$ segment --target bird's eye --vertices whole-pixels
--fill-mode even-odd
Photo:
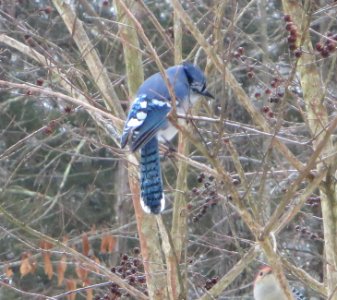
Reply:
[[[264,272],[262,270],[259,275],[262,276],[264,275]]]

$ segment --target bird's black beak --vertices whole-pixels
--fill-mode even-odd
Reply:
[[[204,91],[200,93],[202,95],[206,97],[214,99],[214,96],[205,89]]]

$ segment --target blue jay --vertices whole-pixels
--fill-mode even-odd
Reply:
[[[123,148],[128,144],[132,152],[141,150],[140,164],[141,204],[144,211],[148,213],[159,214],[165,209],[165,200],[161,173],[158,140],[166,142],[171,140],[176,134],[177,130],[169,121],[167,117],[171,110],[170,94],[161,73],[156,73],[145,80],[138,90],[134,101],[129,111],[121,138],[121,147]],[[200,68],[188,62],[171,67],[166,70],[166,75],[171,85],[176,98],[176,103],[177,113],[182,114],[186,114],[189,108],[193,105],[200,95],[212,98],[214,97],[207,91],[205,77]]]

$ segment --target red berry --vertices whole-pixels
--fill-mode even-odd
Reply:
[[[271,87],[275,88],[277,85],[277,81],[276,80],[272,80],[270,83]]]
[[[258,98],[261,97],[261,93],[257,92],[256,92],[254,96],[256,97],[254,98]]]
[[[44,80],[40,78],[36,80],[36,85],[41,86],[43,85],[44,81]]]
[[[296,36],[290,35],[290,37],[289,35],[287,39],[289,44],[295,43],[297,38]]]
[[[321,43],[317,43],[316,46],[315,45],[317,51],[321,52],[323,49],[323,45]]]
[[[233,56],[236,58],[240,58],[240,53],[238,51],[234,51]]]
[[[244,54],[244,48],[243,47],[239,47],[237,50],[237,51],[240,55],[240,56]]]
[[[294,25],[290,30],[290,35],[294,37],[297,37],[297,29]]]
[[[285,29],[288,31],[290,31],[293,27],[294,26],[292,22],[288,22],[290,23],[287,23]]]
[[[329,55],[329,49],[328,51],[327,47],[324,47],[322,51],[321,50],[321,54],[323,58],[327,58]]]
[[[274,113],[271,111],[269,111],[267,115],[269,118],[273,118],[274,117]]]
[[[284,15],[283,19],[284,19],[285,22],[291,22],[292,20],[291,21],[291,16],[289,15]]]
[[[72,107],[71,106],[67,106],[64,108],[64,112],[67,113],[71,113],[72,109]]]
[[[102,3],[103,6],[108,6],[109,5],[109,1],[108,0],[104,0]]]
[[[336,44],[334,42],[328,41],[327,46],[326,46],[328,51],[331,52],[333,52],[336,48]]]
[[[247,73],[248,78],[250,78],[250,79],[254,77],[254,73],[250,71],[250,72]]]
[[[270,93],[271,95],[271,90],[270,89],[266,89],[265,92],[265,94],[269,95]]]
[[[294,52],[295,57],[300,58],[302,55],[302,50],[300,49],[296,49]]]
[[[263,112],[266,113],[270,111],[270,107],[266,106],[265,105],[262,109]]]
[[[52,11],[52,7],[48,6],[43,9],[43,10],[46,14],[50,14]]]

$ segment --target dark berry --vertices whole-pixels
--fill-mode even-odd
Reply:
[[[238,51],[234,51],[233,54],[234,57],[236,58],[240,58],[240,55]]]
[[[334,42],[330,42],[329,40],[329,42],[326,47],[327,47],[327,50],[331,52],[333,52],[336,48],[336,44]]]
[[[271,90],[270,89],[266,89],[265,92],[265,94],[269,95],[270,93],[271,95]]]
[[[68,114],[72,112],[72,107],[71,106],[67,106],[64,108],[64,112]]]
[[[237,50],[237,51],[240,55],[241,57],[244,53],[244,48],[243,47],[239,47]]]
[[[317,51],[321,52],[323,49],[323,45],[321,43],[317,43],[315,47]]]
[[[247,74],[248,78],[250,79],[254,77],[254,73],[251,71],[250,70]]]
[[[137,258],[134,258],[133,261],[133,265],[136,267],[140,267],[141,265],[141,260]]]
[[[277,94],[278,97],[282,98],[284,96],[284,92],[280,91],[278,91]]]
[[[278,98],[280,97],[274,96],[269,98],[270,103],[278,103],[280,99]]]
[[[190,203],[188,203],[187,206],[187,210],[191,211],[193,209],[193,205]]]
[[[112,273],[116,273],[116,267],[113,267],[110,269]]]
[[[285,29],[288,31],[290,31],[293,27],[293,23],[292,22],[288,22],[286,25]]]
[[[257,92],[256,92],[254,96],[256,97],[254,98],[260,98],[261,97],[261,93]]]
[[[218,282],[219,278],[220,277],[215,276],[217,277],[213,277],[212,280],[212,284],[216,284]]]
[[[300,49],[296,49],[294,52],[295,57],[300,58],[302,55],[302,50]]]
[[[295,43],[297,38],[295,37],[297,36],[294,36],[290,35],[289,37],[288,35],[287,41],[288,39],[288,43],[293,44],[291,43]]]
[[[267,115],[269,118],[273,118],[274,117],[274,113],[271,111],[269,111]]]
[[[262,110],[264,113],[268,113],[270,111],[270,107],[266,106],[265,105],[262,109]]]
[[[197,187],[193,187],[192,189],[192,193],[196,195],[200,194],[199,193],[199,189]]]
[[[123,254],[121,258],[123,259],[121,260],[127,261],[129,257],[128,256],[127,254]]]
[[[139,255],[140,253],[140,248],[138,247],[134,247],[133,251],[134,255]]]
[[[40,78],[36,80],[36,85],[41,86],[43,85],[44,81],[44,80]]]
[[[294,25],[290,30],[290,36],[295,37],[293,38],[297,38],[297,29]]]
[[[109,5],[109,1],[107,0],[103,0],[102,5],[104,6],[108,6]]]
[[[291,21],[291,16],[289,15],[284,15],[283,19],[284,19],[285,22],[291,22],[292,20]]]
[[[328,47],[324,47],[322,51],[321,50],[321,55],[323,58],[327,58],[328,57],[330,52],[329,51],[327,48]]]

